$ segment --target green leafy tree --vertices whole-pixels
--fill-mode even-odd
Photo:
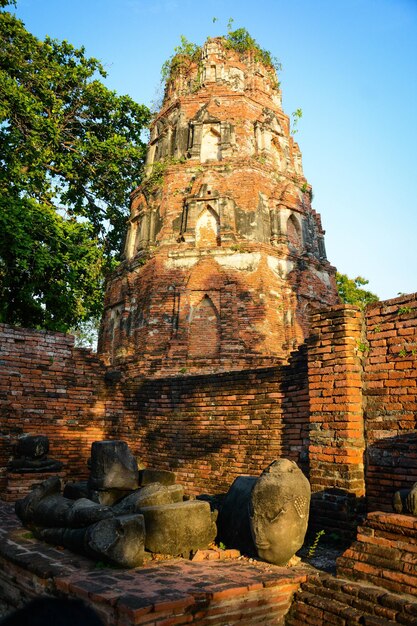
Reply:
[[[140,135],[149,121],[150,111],[127,96],[118,96],[101,82],[106,75],[102,65],[95,58],[87,58],[83,48],[77,49],[68,43],[47,38],[42,42],[26,30],[23,23],[6,10],[0,10],[0,322],[58,330],[66,330],[99,313],[102,300],[103,276],[113,266],[121,248],[128,209],[128,196],[139,180],[146,147]],[[11,3],[0,0],[0,7]]]
[[[370,282],[361,276],[351,279],[345,274],[337,272],[336,275],[336,283],[339,295],[343,303],[356,305],[362,309],[366,307],[366,305],[379,300],[377,295],[367,290],[362,288]]]

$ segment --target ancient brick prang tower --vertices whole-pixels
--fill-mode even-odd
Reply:
[[[267,364],[286,357],[308,334],[310,311],[337,302],[333,268],[326,259],[323,231],[319,215],[311,208],[311,188],[303,175],[300,150],[290,134],[289,118],[281,108],[281,94],[275,70],[261,62],[253,50],[240,54],[226,46],[222,37],[206,41],[198,61],[185,57],[180,59],[167,84],[162,109],[152,123],[144,182],[132,193],[130,218],[123,262],[108,283],[99,349],[102,356],[114,365],[139,362],[155,369],[181,371]]]

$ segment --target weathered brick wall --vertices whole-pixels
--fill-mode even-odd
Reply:
[[[367,333],[367,356],[365,364],[364,386],[365,402],[365,433],[367,442],[366,463],[367,500],[368,510],[392,510],[391,504],[393,493],[398,489],[411,486],[417,479],[417,294],[411,294],[388,301],[377,303],[368,308],[366,315]]]
[[[364,506],[365,484],[369,510],[380,509],[390,510],[393,492],[417,481],[416,312],[416,294],[371,306],[364,317],[355,307],[339,305],[312,317],[312,334],[307,346],[293,354],[290,364],[242,369],[244,363],[229,361],[230,372],[197,375],[194,365],[174,375],[151,375],[137,369],[133,364],[126,361],[121,382],[105,382],[106,367],[89,351],[74,349],[72,338],[66,335],[1,326],[0,379],[0,414],[2,422],[0,444],[0,481],[4,490],[5,468],[11,456],[13,441],[23,432],[45,433],[51,438],[51,457],[63,460],[72,474],[84,475],[91,441],[106,437],[119,437],[127,440],[146,465],[174,469],[189,491],[223,492],[239,473],[257,474],[277,456],[286,456],[298,462],[310,478],[314,495],[312,509],[318,527],[350,532]]]
[[[64,462],[67,470],[82,476],[86,474],[86,462],[92,440],[106,438],[108,423],[105,418],[106,404],[110,401],[115,406],[115,400],[109,397],[104,381],[105,368],[96,357],[86,350],[74,348],[74,337],[65,334],[31,330],[0,325],[0,414],[1,426],[0,449],[0,484],[3,489],[5,485],[5,469],[12,456],[13,446],[18,436],[23,433],[46,434],[50,440],[50,457]]]
[[[312,334],[308,342],[308,362],[310,429],[309,456],[310,468],[310,480],[313,492],[311,517],[315,527],[329,531],[336,531],[346,538],[350,537],[356,525],[357,517],[364,505],[363,501],[365,490],[363,455],[364,451],[364,433],[362,403],[362,355],[360,351],[362,332],[362,315],[356,307],[340,305],[312,316]]]
[[[357,539],[344,553],[337,561],[337,571],[339,576],[357,581],[366,581],[395,593],[403,593],[417,596],[417,567],[416,562],[417,540],[417,519],[409,515],[400,515],[392,513],[370,512],[363,524],[358,529]]]
[[[186,375],[123,383],[126,398],[124,418],[114,427],[113,434],[128,441],[145,465],[176,470],[179,482],[185,485],[189,493],[213,493],[226,491],[238,474],[258,474],[274,459],[284,456],[298,462],[307,472],[308,402],[307,376],[305,352],[301,351],[289,366],[240,371],[208,375]]]
[[[290,611],[285,617],[285,626],[328,626],[332,625],[343,626],[349,626],[353,624],[363,624],[367,626],[392,626],[396,624],[414,625],[417,608],[417,602],[409,596],[402,596],[393,593],[389,593],[383,588],[364,583],[359,583],[329,575],[315,575],[309,577],[308,581],[304,583],[295,595]]]

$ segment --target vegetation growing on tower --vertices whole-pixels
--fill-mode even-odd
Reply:
[[[234,50],[242,58],[250,52],[253,54],[254,61],[261,63],[272,70],[277,72],[282,70],[282,66],[278,59],[272,55],[270,51],[263,49],[244,27],[232,30],[233,19],[228,21],[228,27],[227,34],[221,37],[226,49]],[[182,34],[180,37],[180,45],[174,48],[174,54],[165,61],[161,70],[161,78],[162,82],[175,78],[181,71],[187,73],[194,63],[199,64],[201,55],[202,47],[190,41]]]

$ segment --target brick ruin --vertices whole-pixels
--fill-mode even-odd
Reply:
[[[277,78],[250,54],[242,58],[214,38],[204,45],[201,63],[190,63],[168,83],[162,108],[152,124],[144,183],[133,193],[124,259],[108,283],[98,354],[74,347],[72,336],[0,325],[0,497],[11,502],[28,487],[33,477],[10,473],[8,467],[18,435],[31,432],[49,435],[52,456],[64,461],[64,478],[85,477],[91,442],[103,438],[123,438],[145,465],[174,470],[189,494],[225,492],[238,474],[257,474],[279,455],[298,462],[312,485],[311,528],[337,532],[341,540],[352,538],[364,513],[371,514],[339,567],[343,577],[379,584],[381,576],[393,583],[380,585],[392,592],[414,593],[417,588],[415,565],[408,555],[417,549],[417,525],[403,516],[390,517],[393,492],[417,482],[417,293],[370,305],[365,311],[338,303],[333,267],[327,262],[320,216],[311,208],[311,189],[302,172],[300,151],[289,132],[289,119],[282,110]],[[288,623],[322,623],[331,598],[349,603],[360,591],[335,581],[308,581],[304,587],[301,604],[292,609]],[[374,596],[382,615],[389,614],[385,590]],[[392,550],[392,565],[376,550]]]
[[[203,48],[200,62],[185,61],[168,81],[162,108],[151,125],[144,183],[133,192],[124,259],[107,287],[99,350],[107,363],[118,366],[130,363],[145,369],[173,371],[186,367],[195,371],[229,369],[235,364],[256,366],[281,361],[308,335],[309,316],[313,311],[338,301],[334,277],[335,269],[327,262],[320,216],[311,207],[311,188],[303,175],[300,150],[290,133],[290,122],[281,105],[281,94],[275,71],[259,62],[251,51],[243,56],[225,47],[223,39],[209,39]]]

